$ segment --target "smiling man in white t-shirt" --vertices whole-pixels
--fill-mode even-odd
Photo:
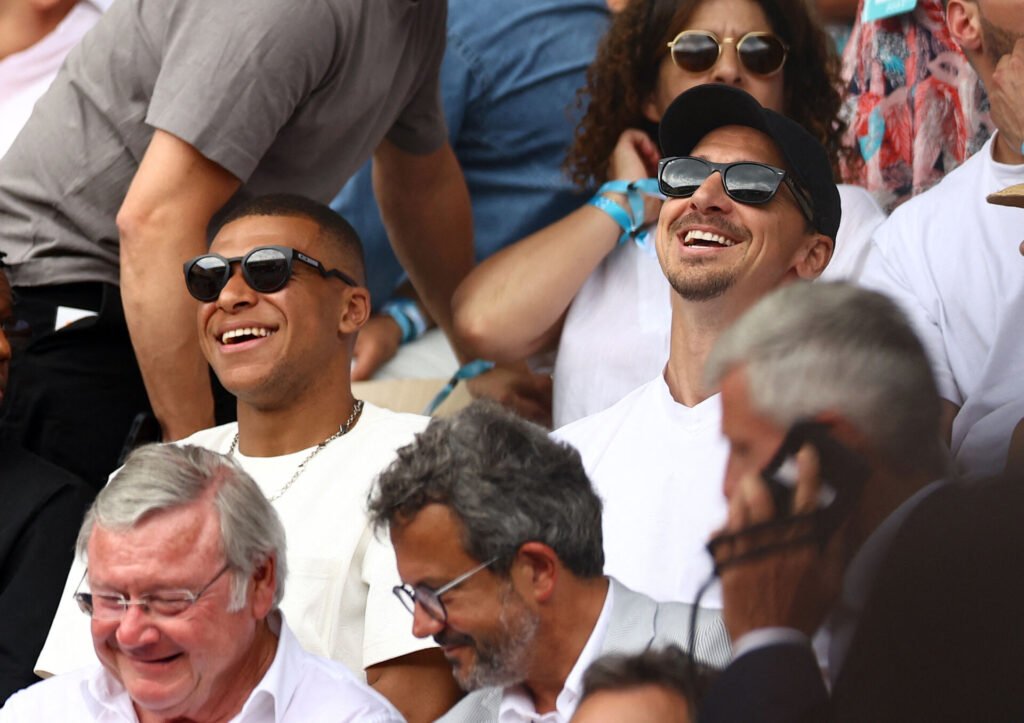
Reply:
[[[666,156],[659,169],[659,183],[666,196],[657,227],[656,246],[663,271],[673,288],[670,355],[663,373],[603,412],[586,417],[556,431],[555,436],[576,446],[604,504],[605,572],[660,601],[692,602],[712,568],[703,544],[727,516],[722,484],[729,447],[720,434],[721,407],[719,396],[707,393],[702,382],[704,362],[719,333],[766,293],[789,280],[816,278],[830,261],[840,218],[839,196],[825,149],[800,125],[759,105],[755,99],[739,89],[722,85],[703,85],[680,95],[667,110],[660,125],[660,144]],[[721,605],[717,588],[706,595],[702,604]]]

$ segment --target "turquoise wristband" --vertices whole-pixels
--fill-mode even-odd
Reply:
[[[589,203],[603,210],[610,215],[624,231],[617,241],[619,245],[631,239],[636,240],[643,231],[645,212],[643,195],[662,197],[656,179],[646,178],[629,182],[623,180],[609,181],[602,185],[595,196]],[[618,204],[600,195],[607,192],[621,193],[626,196],[629,207],[628,212]]]
[[[1023,156],[1024,154],[1024,141],[1022,141],[1021,147],[1020,151]]]
[[[459,381],[471,379],[490,370],[495,366],[494,362],[483,360],[475,360],[460,367],[446,384],[435,396],[426,407],[423,412],[424,415],[431,415],[450,395]]]
[[[403,297],[394,297],[380,307],[380,313],[390,315],[399,326],[402,332],[401,344],[415,340],[424,334],[427,329],[427,323],[414,300]]]

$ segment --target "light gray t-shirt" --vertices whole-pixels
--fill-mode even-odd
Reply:
[[[436,0],[118,0],[74,50],[9,151],[0,161],[0,249],[6,252],[13,284],[26,286],[91,281],[117,283],[119,263],[116,215],[156,127],[179,137],[242,180],[244,197],[282,190],[328,202],[385,136],[403,151],[428,154],[446,140],[437,73],[444,50],[446,1]]]

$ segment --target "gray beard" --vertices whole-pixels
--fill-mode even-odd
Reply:
[[[469,691],[487,687],[503,687],[520,683],[525,679],[528,655],[533,647],[540,624],[539,616],[528,608],[517,593],[510,586],[503,588],[500,598],[502,605],[500,618],[501,628],[500,638],[496,640],[474,640],[475,660],[473,666],[464,676],[455,671],[456,680],[464,690]]]
[[[719,297],[732,287],[736,279],[736,272],[732,270],[726,270],[718,272],[709,273],[697,278],[692,278],[682,274],[673,274],[666,277],[674,291],[684,300],[692,302],[705,302]]]

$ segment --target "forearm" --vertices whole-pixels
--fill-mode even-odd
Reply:
[[[474,269],[459,287],[453,300],[456,331],[475,355],[499,361],[515,361],[541,350],[556,347],[561,328],[561,322],[572,300],[587,278],[610,251],[614,249],[622,230],[606,212],[586,204],[562,219],[491,256]]]
[[[449,338],[454,342],[451,306],[452,295],[461,280],[469,273],[474,261],[471,211],[468,191],[454,155],[448,146],[428,156],[413,156],[384,141],[375,154],[373,175],[375,193],[388,234],[395,252],[428,312]],[[470,358],[457,343],[452,343],[457,355],[464,361]]]
[[[150,402],[162,429],[165,442],[214,425],[213,406],[207,364],[199,349],[196,324],[196,302],[187,294],[180,271],[186,260],[206,251],[205,230],[185,229],[168,219],[161,219],[158,215],[143,224],[126,226],[121,235],[121,286],[125,317]]]
[[[120,284],[126,320],[150,402],[162,428],[164,440],[174,440],[214,424],[213,407],[208,368],[197,344],[196,301],[187,294],[182,274],[184,261],[207,250],[206,233],[211,217],[239,187],[240,181],[220,166],[201,155],[197,149],[173,135],[156,130],[116,218],[120,237]]]
[[[431,648],[413,653],[366,668],[367,681],[377,692],[385,696],[399,710],[409,723],[434,721],[450,709],[458,700],[461,694],[451,673],[451,669],[439,648]]]

